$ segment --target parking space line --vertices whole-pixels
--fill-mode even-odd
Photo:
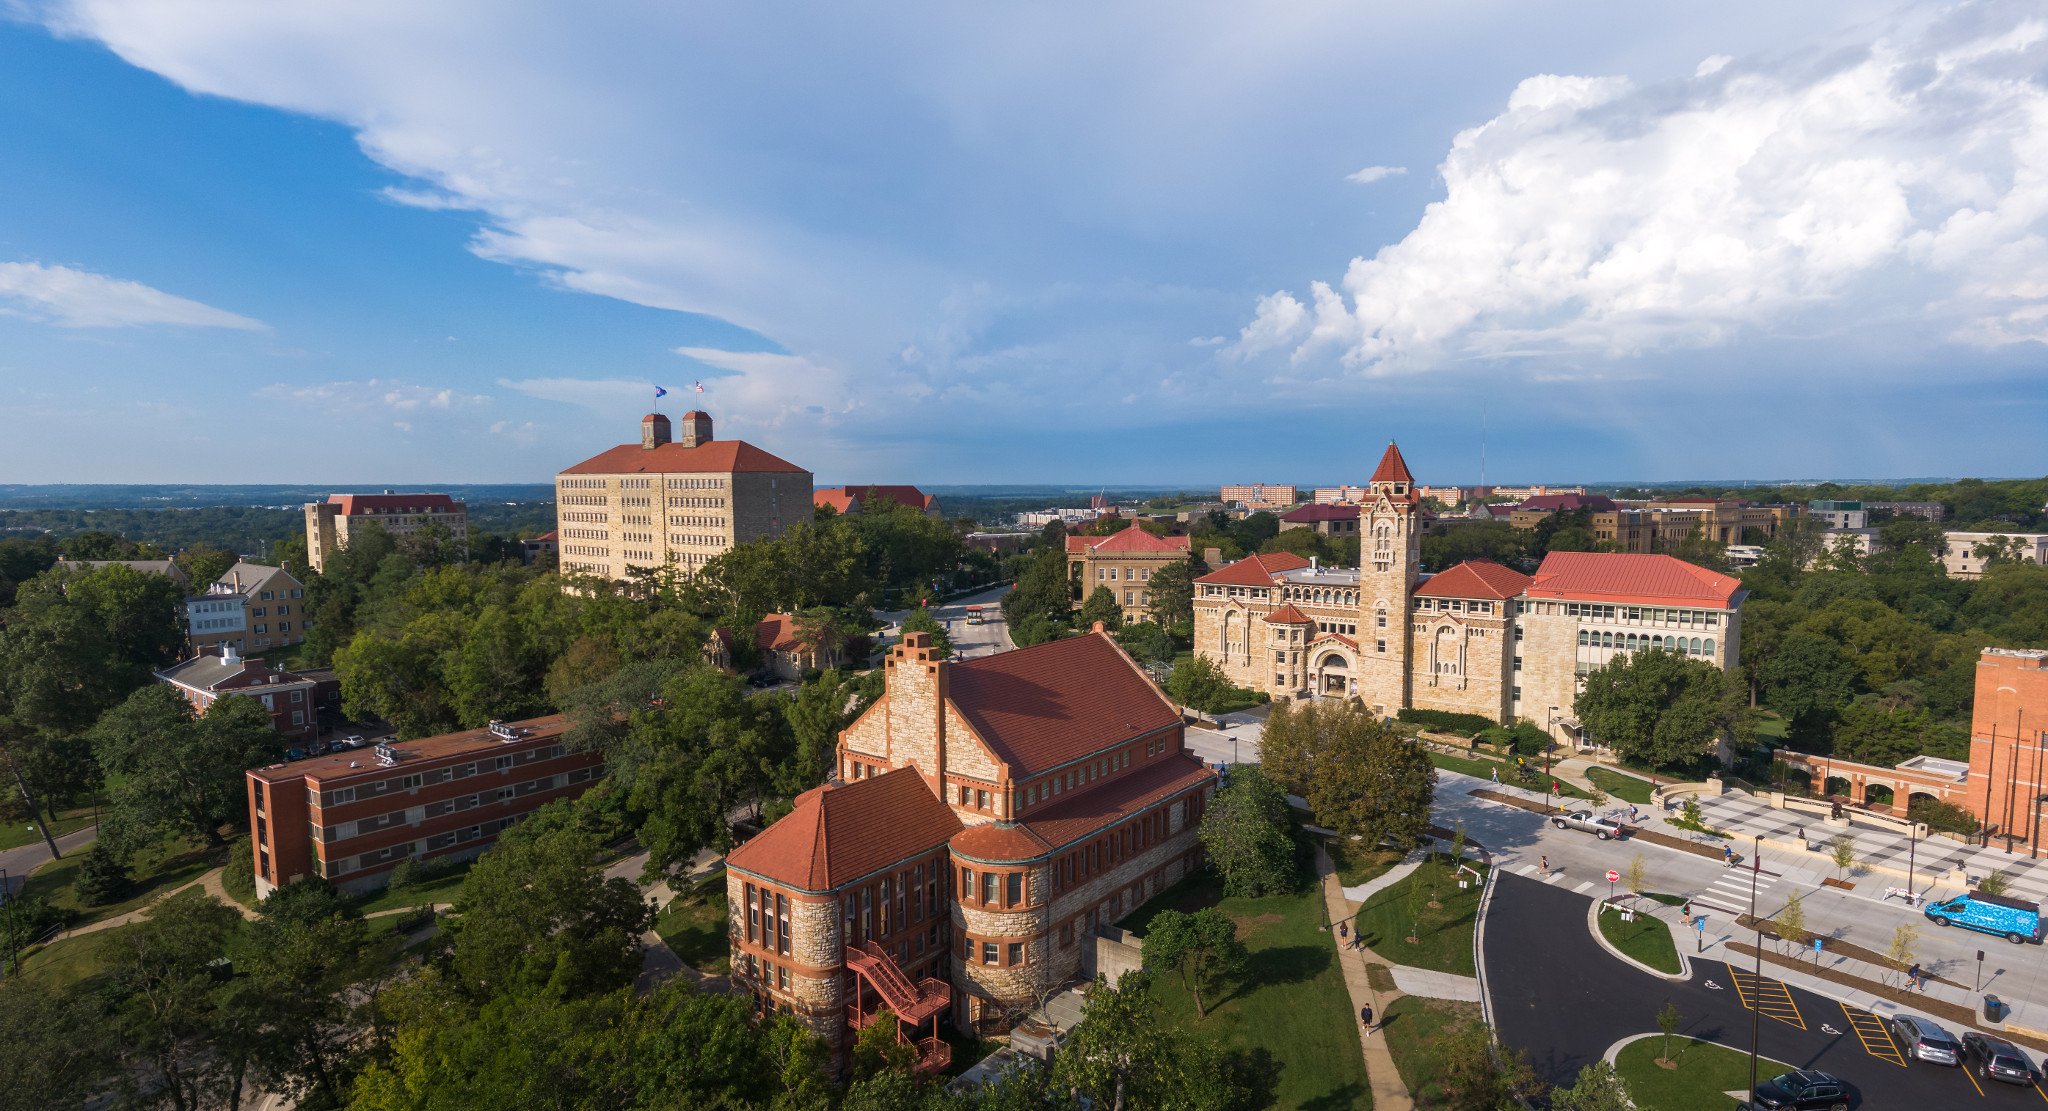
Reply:
[[[2044,1102],[2048,1102],[2048,1092],[2044,1092],[2038,1082],[2031,1086],[2034,1091],[2044,1099]]]
[[[1985,1095],[1983,1088],[1971,1074],[1966,1061],[1960,1071],[1968,1078],[1981,1096]]]
[[[1745,1007],[1803,1030],[1807,1028],[1786,983],[1767,977],[1758,978],[1752,973],[1739,971],[1730,964],[1723,962],[1728,969],[1742,1003]]]
[[[1846,1018],[1866,1050],[1872,1055],[1905,1067],[1906,1063],[1882,1022],[1872,1013],[1842,1004]]]

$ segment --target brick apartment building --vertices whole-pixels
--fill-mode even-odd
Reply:
[[[1050,991],[1079,979],[1096,930],[1181,878],[1202,861],[1195,831],[1216,776],[1185,748],[1179,712],[1100,627],[1092,634],[964,662],[939,658],[927,634],[912,634],[888,653],[885,695],[840,736],[836,780],[799,797],[794,811],[727,856],[733,978],[763,1006],[794,1014],[831,1047],[842,1065],[856,1032],[886,1005],[911,1027],[924,1069],[944,1067],[947,1049],[919,1027],[947,1007],[962,1028],[1000,1030]]]
[[[1420,498],[1397,448],[1390,446],[1371,480],[1376,499],[1362,507],[1361,568],[1327,568],[1285,553],[1255,555],[1196,579],[1194,650],[1214,660],[1237,685],[1279,696],[1357,696],[1380,714],[1410,707],[1478,714],[1502,722],[1529,719],[1563,736],[1576,727],[1569,710],[1586,674],[1622,653],[1656,647],[1731,668],[1739,657],[1739,614],[1745,594],[1738,580],[1661,554],[1551,553],[1532,576],[1486,561],[1469,561],[1427,578],[1419,573],[1421,518]]]
[[[322,875],[344,890],[359,891],[384,886],[398,861],[407,858],[472,858],[494,842],[499,832],[552,800],[580,795],[603,770],[597,753],[569,753],[560,740],[568,723],[556,715],[322,756],[248,771],[246,777],[258,895],[310,875]]]
[[[1290,507],[1300,501],[1299,488],[1294,485],[1270,484],[1242,484],[1221,486],[1220,499],[1225,505],[1242,504],[1254,509],[1274,509]]]
[[[380,495],[332,494],[326,502],[304,504],[309,565],[316,571],[324,571],[324,561],[348,544],[350,532],[374,523],[393,536],[409,535],[433,524],[446,528],[451,541],[466,548],[468,537],[466,504],[443,494],[403,493],[387,489]]]
[[[216,653],[201,654],[154,673],[157,679],[177,690],[202,715],[221,698],[240,694],[257,700],[270,713],[273,729],[290,745],[301,745],[318,738],[318,706],[326,693],[320,680],[242,657],[231,644]]]
[[[1311,504],[1293,510],[1280,517],[1279,528],[1282,532],[1297,528],[1309,528],[1320,534],[1340,536],[1357,536],[1360,511],[1358,505],[1334,504]]]
[[[184,599],[188,647],[193,654],[220,653],[230,649],[240,654],[303,643],[309,623],[304,602],[305,586],[285,569],[240,561],[200,592]]]
[[[1190,558],[1190,539],[1185,536],[1155,536],[1135,522],[1107,536],[1068,535],[1065,539],[1070,577],[1079,583],[1083,601],[1099,586],[1109,589],[1119,599],[1125,622],[1152,620],[1150,579],[1158,570]]]
[[[632,568],[662,568],[671,558],[685,575],[735,544],[780,536],[789,525],[812,519],[813,503],[812,474],[742,440],[715,441],[711,415],[692,410],[680,418],[680,437],[672,440],[670,419],[658,413],[643,417],[640,443],[619,445],[564,470],[556,478],[560,570],[624,581]]]

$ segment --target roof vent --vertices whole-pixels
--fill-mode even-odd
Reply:
[[[528,735],[530,731],[524,727],[507,724],[498,720],[491,720],[488,725],[488,733],[502,742],[512,742],[522,739]]]
[[[380,742],[374,746],[373,751],[382,766],[394,766],[398,761],[398,753],[394,746],[387,742]]]

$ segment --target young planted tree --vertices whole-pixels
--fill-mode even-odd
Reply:
[[[1657,1023],[1664,1036],[1664,1051],[1655,1063],[1667,1068],[1676,1068],[1676,1062],[1671,1059],[1670,1042],[1682,1019],[1668,996],[1656,1017]]]
[[[1636,1105],[1631,1098],[1626,1082],[1615,1072],[1613,1065],[1604,1060],[1582,1068],[1572,1088],[1553,1090],[1550,1107],[1555,1111],[1634,1111]]]
[[[1855,852],[1854,839],[1845,833],[1837,836],[1832,840],[1831,859],[1837,869],[1837,882],[1841,881],[1844,872],[1855,864]]]
[[[1199,1019],[1207,1017],[1202,992],[1204,977],[1222,977],[1241,969],[1248,957],[1248,952],[1237,936],[1235,923],[1219,909],[1211,907],[1190,914],[1171,910],[1163,912],[1153,919],[1142,945],[1146,965],[1174,969],[1179,973],[1183,987],[1191,992]]]
[[[1639,904],[1647,888],[1647,866],[1644,856],[1638,852],[1632,859],[1623,871],[1623,883]],[[1636,927],[1638,931],[1644,927],[1639,922]]]
[[[2001,896],[2005,895],[2009,889],[2010,877],[2006,871],[2000,870],[1992,873],[1984,878],[1978,886],[1977,890],[1986,895]]]
[[[1781,940],[1796,950],[1804,946],[1809,937],[1801,897],[1795,892],[1774,919],[1775,929]]]
[[[1919,940],[1918,930],[1911,922],[1897,925],[1892,940],[1885,953],[1885,958],[1895,972],[1904,973],[1917,961],[1917,944]]]
[[[1427,891],[1418,876],[1411,875],[1406,884],[1407,907],[1410,913],[1411,927],[1410,935],[1404,939],[1411,944],[1419,944],[1422,932],[1420,924],[1424,909],[1428,902]]]

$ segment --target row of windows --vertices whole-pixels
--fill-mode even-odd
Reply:
[[[1654,648],[1676,653],[1697,656],[1713,656],[1715,649],[1714,638],[1690,638],[1583,629],[1578,634],[1578,644],[1583,647],[1607,648],[1636,651]]]
[[[566,754],[566,746],[558,744],[497,756],[487,761],[478,761],[417,773],[402,775],[375,782],[323,792],[309,788],[309,802],[316,807],[327,807],[353,802],[359,798],[370,798],[388,791],[416,789],[425,785],[474,776],[484,770],[502,772],[517,766],[536,761],[560,758]]]
[[[323,875],[331,878],[359,870],[373,868],[399,858],[423,855],[495,836],[505,828],[522,819],[526,815],[515,815],[365,853],[316,862]]]
[[[1126,569],[1125,579],[1139,581],[1149,581],[1151,568],[1146,567]],[[1118,567],[1107,568],[1098,568],[1098,581],[1118,581]]]
[[[1417,597],[1415,601],[1417,610],[1422,611],[1434,610],[1441,612],[1464,613],[1476,615],[1494,615],[1496,611],[1496,602],[1447,598]]]
[[[1342,590],[1319,588],[1296,588],[1287,588],[1281,592],[1284,599],[1322,605],[1355,605],[1358,601],[1358,592],[1354,590]]]
[[[721,489],[725,487],[727,481],[722,477],[698,477],[678,478],[670,477],[666,482],[668,489]]]

